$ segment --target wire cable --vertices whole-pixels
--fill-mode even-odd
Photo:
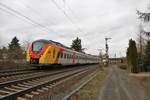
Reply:
[[[16,15],[20,15],[18,16],[22,17],[27,20],[31,23],[38,26],[42,27],[46,32],[54,32],[54,31],[47,28],[43,25],[35,21],[28,17],[16,10],[11,8],[6,5],[2,3],[0,3],[0,6],[5,8],[10,11],[16,14]],[[15,14],[10,13],[7,11],[1,8],[1,10],[5,11],[5,12],[10,14],[13,15]]]
[[[66,0],[62,0],[64,4],[64,7],[67,7],[68,9],[72,14],[72,15],[75,19],[75,20],[79,21],[79,20],[75,14],[74,12],[68,4],[67,6]],[[79,30],[83,32],[84,33],[88,33],[86,32],[80,27],[79,26]]]
[[[71,23],[76,27],[79,32],[83,32],[80,28],[80,27],[76,26],[78,25],[74,23],[74,22],[66,12],[66,11],[61,8],[57,3],[55,0],[51,0],[54,5],[60,10]]]

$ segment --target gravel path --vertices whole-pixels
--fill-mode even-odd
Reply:
[[[112,67],[110,70],[109,74],[100,91],[98,96],[98,100],[150,100],[150,96],[149,98],[145,92],[144,87],[141,86],[138,81],[135,80],[131,78],[129,78],[129,76],[121,71],[120,69],[116,67]]]

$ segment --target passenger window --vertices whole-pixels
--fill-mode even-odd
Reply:
[[[67,54],[67,60],[69,58],[69,54]]]
[[[58,52],[57,57],[58,59],[60,56],[60,52]]]
[[[66,58],[66,54],[64,52],[64,58]]]
[[[53,59],[55,56],[55,48],[53,51]]]
[[[67,58],[68,60],[69,56],[67,53]]]
[[[61,53],[61,58],[63,58],[63,53]]]

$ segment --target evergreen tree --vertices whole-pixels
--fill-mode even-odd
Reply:
[[[132,71],[130,72],[135,72],[133,73],[138,72],[138,64],[137,66],[138,57],[136,45],[136,42],[134,40],[130,39],[129,42],[129,46],[127,50],[127,57],[129,69]]]
[[[23,49],[22,51],[21,47],[19,43],[19,39],[18,41],[17,37],[14,37],[8,47],[8,57],[11,59],[19,59],[23,58]]]
[[[144,61],[145,67],[150,66],[150,40],[148,40],[147,43],[145,50],[145,54]]]
[[[127,49],[126,56],[128,65],[130,65],[130,61],[129,52],[129,46]]]
[[[82,52],[83,52],[82,46],[81,43],[81,39],[80,39],[77,37],[76,39],[72,41],[72,43],[71,48],[75,50],[75,51]]]

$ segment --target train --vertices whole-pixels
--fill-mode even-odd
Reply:
[[[40,39],[35,41],[34,41],[28,46],[26,54],[26,59],[27,63],[33,66],[41,66],[58,65],[69,65],[86,64],[94,64],[99,63],[100,59],[98,56],[88,54],[84,53],[78,52],[58,42],[52,40]]]

